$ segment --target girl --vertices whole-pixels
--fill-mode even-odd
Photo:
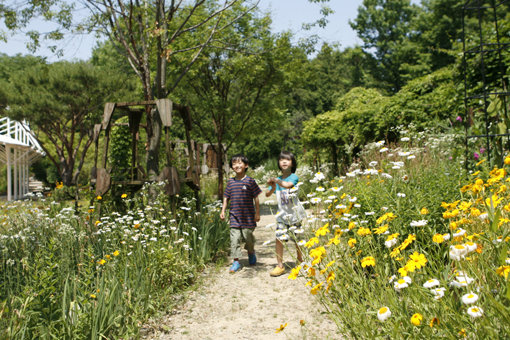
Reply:
[[[270,178],[267,183],[269,185],[266,198],[276,191],[278,206],[279,211],[276,216],[276,249],[277,265],[270,273],[271,276],[279,276],[285,273],[285,269],[283,265],[283,241],[287,242],[290,239],[296,242],[296,235],[302,233],[301,222],[306,216],[306,212],[300,203],[297,197],[297,189],[298,177],[295,173],[297,167],[297,163],[293,153],[286,151],[282,151],[279,156],[278,161],[279,168],[282,172],[281,176],[277,178]],[[297,261],[302,262],[302,253],[296,243]]]

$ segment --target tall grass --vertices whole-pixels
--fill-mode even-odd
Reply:
[[[487,169],[484,162],[478,163],[476,173],[466,174],[461,160],[451,157],[454,153],[454,136],[434,137],[406,135],[398,146],[385,147],[382,142],[368,146],[357,164],[353,164],[346,176],[329,181],[317,175],[313,181],[314,189],[307,192],[313,213],[309,240],[303,245],[309,260],[294,268],[289,278],[303,277],[312,294],[317,296],[344,334],[354,338],[427,338],[434,337],[505,338],[510,332],[510,288],[508,275],[510,271],[510,257],[508,252],[510,212],[510,197],[507,190],[508,169]]]
[[[144,320],[170,300],[172,294],[189,286],[206,263],[224,255],[229,243],[228,228],[218,217],[218,203],[207,206],[203,212],[197,212],[193,201],[181,197],[175,218],[171,216],[168,198],[162,192],[160,185],[156,184],[150,190],[153,196],[150,205],[148,197],[149,187],[132,197],[125,197],[126,213],[122,214],[112,211],[99,216],[97,207],[101,204],[103,213],[109,211],[107,203],[96,199],[94,206],[83,212],[77,212],[54,201],[18,202],[2,205],[4,231],[0,237],[0,338],[47,338],[88,339],[129,337],[137,333]]]

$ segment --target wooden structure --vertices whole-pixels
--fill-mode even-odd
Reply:
[[[0,120],[0,160],[7,165],[7,201],[23,198],[29,191],[29,166],[45,154],[37,141],[32,134],[27,123],[22,123],[12,120],[7,117],[2,117]]]
[[[187,165],[184,170],[184,182],[198,192],[200,185],[200,155],[197,144],[190,139],[191,122],[189,108],[173,103],[168,99],[159,99],[151,101],[132,102],[106,103],[101,124],[96,124],[94,128],[94,141],[96,145],[95,163],[90,182],[95,185],[96,195],[104,195],[113,183],[110,174],[112,168],[108,169],[108,154],[110,139],[110,135],[114,113],[117,119],[127,115],[129,128],[131,135],[131,154],[129,180],[119,183],[125,185],[140,186],[149,181],[146,170],[138,161],[138,153],[139,131],[144,113],[156,108],[161,120],[165,135],[166,166],[161,171],[157,180],[166,181],[165,192],[169,195],[175,195],[180,192],[180,186],[179,171],[171,159],[172,147],[169,135],[169,128],[172,124],[172,115],[174,108],[184,119],[186,134]],[[100,166],[98,167],[99,136],[103,130],[105,134],[103,156]]]

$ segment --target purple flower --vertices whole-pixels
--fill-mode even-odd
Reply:
[[[480,148],[480,153],[482,154],[487,150],[483,147]]]
[[[474,152],[474,155],[473,155],[476,161],[478,161],[480,157],[480,155],[476,152]]]
[[[460,115],[456,117],[456,121],[458,122],[462,122],[462,118]]]

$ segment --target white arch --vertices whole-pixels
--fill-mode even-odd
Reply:
[[[0,120],[0,161],[7,165],[7,201],[23,198],[28,192],[28,177],[29,166],[42,156],[44,156],[44,152],[39,144],[32,134],[27,123],[21,123],[3,116]]]

